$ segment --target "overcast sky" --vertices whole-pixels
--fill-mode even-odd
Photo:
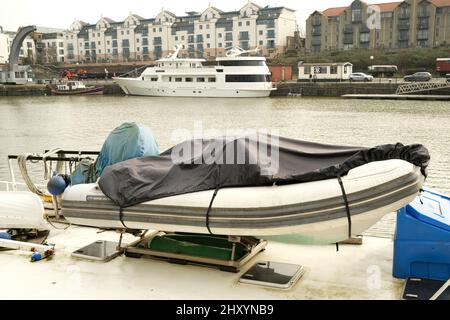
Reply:
[[[102,15],[121,22],[131,11],[146,18],[154,18],[163,8],[181,16],[187,11],[196,11],[200,12],[207,8],[209,3],[214,6],[224,11],[238,10],[246,4],[248,0],[196,0],[192,1],[180,0],[80,0],[73,1],[54,0],[0,0],[0,25],[6,30],[16,31],[19,26],[30,25],[67,29],[74,20],[78,19],[90,23],[96,23]],[[307,17],[316,10],[323,10],[329,7],[347,6],[353,0],[319,0],[315,1],[287,0],[255,0],[254,2],[261,6],[285,6],[297,10],[298,24],[302,28]],[[375,3],[391,2],[394,0],[374,0]]]

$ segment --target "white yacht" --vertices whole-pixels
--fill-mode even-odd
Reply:
[[[247,53],[258,52],[258,49],[247,51],[237,47],[230,49],[225,56],[216,58],[216,66],[204,66],[205,59],[177,58],[182,46],[177,45],[173,54],[165,58],[158,60],[156,66],[147,68],[138,78],[127,78],[123,77],[113,78],[126,94],[132,95],[149,96],[194,97],[268,97],[274,89],[271,80],[271,74],[264,57],[256,56],[241,56]]]

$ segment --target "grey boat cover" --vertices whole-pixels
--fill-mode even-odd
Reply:
[[[371,148],[328,145],[262,134],[256,134],[233,139],[220,138],[216,139],[186,141],[166,151],[159,156],[137,158],[106,167],[99,181],[99,186],[104,194],[122,208],[161,198],[200,191],[231,187],[265,186],[275,184],[288,184],[330,179],[345,175],[352,169],[374,161],[380,161],[392,159],[402,159],[422,168],[422,173],[426,178],[426,169],[430,160],[429,151],[422,145],[417,144],[406,146],[400,143],[384,145]]]

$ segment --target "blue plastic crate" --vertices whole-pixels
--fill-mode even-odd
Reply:
[[[393,271],[394,277],[404,279],[410,277],[424,278],[438,280],[448,280],[450,277],[450,198],[429,189],[425,189],[423,193],[418,197],[409,205],[399,210],[397,218],[397,228],[396,237],[394,243],[394,260]]]

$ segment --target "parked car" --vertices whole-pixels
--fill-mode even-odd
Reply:
[[[370,75],[368,75],[364,73],[353,73],[349,76],[349,80],[352,82],[353,81],[365,81],[363,82],[373,81],[374,77]]]
[[[411,75],[408,75],[404,77],[404,81],[413,82],[426,82],[431,80],[432,79],[432,75],[430,73],[426,72],[418,72]]]

